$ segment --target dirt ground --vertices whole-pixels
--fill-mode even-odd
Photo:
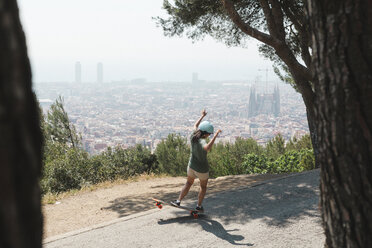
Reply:
[[[133,214],[155,208],[154,203],[151,199],[153,197],[167,201],[173,200],[177,198],[181,189],[187,179],[183,177],[166,177],[164,178],[140,179],[137,181],[113,186],[109,188],[99,189],[89,192],[83,192],[63,199],[53,204],[48,204],[43,206],[44,223],[44,238],[48,238],[57,235],[87,227]],[[223,191],[245,187],[258,183],[262,181],[285,176],[285,174],[279,175],[249,175],[227,176],[209,180],[206,201],[209,195]],[[197,179],[185,199],[195,199],[196,202],[199,189],[199,183]]]

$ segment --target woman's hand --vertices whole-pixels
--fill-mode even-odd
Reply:
[[[197,130],[199,125],[202,120],[207,114],[206,110],[204,108],[201,113],[201,117],[198,119],[194,125],[194,130]]]
[[[219,128],[213,137],[205,147],[204,145],[204,150],[208,152],[210,151],[216,139],[219,134],[220,133],[222,132]]]

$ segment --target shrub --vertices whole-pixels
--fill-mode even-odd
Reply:
[[[187,144],[186,139],[178,135],[173,134],[169,134],[167,138],[159,143],[157,147],[155,152],[156,156],[159,166],[159,172],[168,174],[174,176],[186,176],[186,168],[189,160],[190,152],[190,148]]]
[[[287,152],[283,155],[278,158],[273,164],[273,173],[300,172],[306,170],[314,169],[315,167],[314,156],[312,150],[304,149],[303,150],[297,151],[292,150]]]
[[[73,189],[78,189],[87,184],[96,184],[103,181],[114,180],[120,178],[125,179],[129,177],[144,173],[164,173],[174,176],[186,176],[186,169],[190,155],[190,148],[185,138],[175,134],[171,134],[157,146],[155,154],[151,154],[150,150],[140,145],[126,149],[120,147],[110,148],[98,155],[91,156],[81,148],[75,148],[63,143],[46,140],[44,147],[43,161],[44,165],[43,176],[41,182],[42,194],[49,192],[57,193]],[[313,150],[296,148],[309,146],[309,137],[292,141],[284,153],[284,143],[281,136],[276,136],[265,148],[257,144],[255,140],[238,138],[234,144],[216,144],[208,155],[208,159],[210,167],[210,176],[215,177],[228,175],[262,173],[277,173],[298,172],[315,168]]]
[[[310,135],[308,134],[306,134],[299,139],[295,137],[288,142],[286,146],[286,150],[288,151],[290,150],[294,150],[298,151],[304,149],[312,150],[312,145]]]
[[[281,134],[279,134],[276,136],[267,143],[265,147],[265,151],[266,155],[271,161],[275,160],[279,157],[285,153],[286,149],[285,145],[285,141]]]
[[[47,157],[46,155],[44,159],[44,164],[43,177],[41,181],[41,185],[43,194],[50,192],[57,193],[73,189],[80,189],[83,185],[96,184],[103,181],[114,180],[120,178],[125,179],[138,174],[154,172],[157,168],[156,157],[147,149],[139,145],[125,150],[119,147],[114,149],[109,148],[104,152],[98,155],[90,157],[84,150],[77,148],[72,148],[59,144],[49,144]]]
[[[87,162],[88,157],[86,152],[78,149],[71,148],[62,155],[60,155],[54,159],[49,159],[47,163],[44,164],[43,178],[41,182],[41,185],[43,193],[50,192],[57,193],[65,191],[72,189],[79,189],[84,185],[86,181],[83,176],[87,166],[88,160]]]
[[[300,151],[299,166],[301,168],[303,168],[303,170],[310,170],[315,169],[315,158],[314,153],[312,149],[303,149]]]
[[[248,154],[244,157],[244,161],[242,164],[242,166],[244,174],[251,174],[255,173],[264,174],[271,172],[271,163],[270,163],[265,155]]]
[[[231,157],[231,153],[229,151],[229,147],[226,146],[222,144],[217,144],[208,154],[208,160],[210,168],[210,177],[213,177],[212,178],[221,176],[230,175],[233,173],[235,165],[234,162]]]

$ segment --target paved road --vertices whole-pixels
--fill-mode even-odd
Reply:
[[[186,212],[170,207],[165,207],[161,210],[156,209],[120,219],[100,226],[53,238],[46,240],[45,248],[68,247],[80,248],[85,247],[103,247],[107,248],[136,247],[229,247],[235,246],[288,248],[292,247],[311,248],[323,247],[324,237],[318,208],[319,188],[319,169],[279,179],[265,182],[253,187],[211,195],[207,195],[204,205],[207,214],[198,219],[194,219]],[[184,201],[184,205],[194,206],[194,201]]]

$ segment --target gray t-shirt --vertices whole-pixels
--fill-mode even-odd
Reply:
[[[209,172],[209,165],[207,159],[207,151],[205,151],[203,147],[207,144],[205,140],[206,139],[200,139],[196,142],[192,142],[192,138],[194,134],[193,132],[190,137],[191,145],[191,152],[190,159],[188,165],[190,168],[200,173],[205,173]]]

